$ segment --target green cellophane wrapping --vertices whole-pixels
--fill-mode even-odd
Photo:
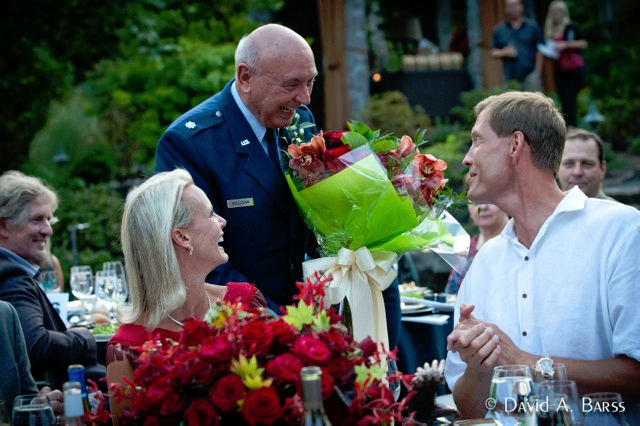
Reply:
[[[302,190],[298,190],[291,177],[290,171],[285,175],[293,196],[307,225],[314,231],[321,247],[321,255],[335,255],[342,246],[352,250],[365,246],[371,251],[388,250],[399,254],[410,250],[427,247],[432,243],[441,242],[452,245],[453,240],[443,223],[439,219],[431,217],[419,209],[417,214],[410,198],[397,193],[387,176],[387,172],[374,154],[370,154],[337,173]]]

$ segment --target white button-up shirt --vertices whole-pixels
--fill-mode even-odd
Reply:
[[[509,336],[517,347],[529,353],[585,360],[598,360],[624,355],[640,361],[640,310],[637,305],[637,299],[640,295],[640,211],[614,202],[588,198],[575,186],[565,196],[542,226],[530,248],[524,246],[517,240],[512,219],[500,235],[485,244],[475,258],[460,288],[453,320],[458,321],[460,303],[475,304],[473,316],[495,324]],[[448,385],[452,390],[467,366],[457,353],[448,352],[445,373]]]

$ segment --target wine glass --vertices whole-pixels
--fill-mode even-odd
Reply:
[[[38,275],[40,281],[44,290],[47,292],[60,292],[57,276],[53,270],[41,270]]]
[[[490,392],[490,397],[487,401],[487,406],[490,410],[492,418],[496,420],[505,426],[518,424],[522,421],[524,421],[533,414],[527,409],[527,402],[532,391],[532,374],[528,365],[505,365],[494,367]]]
[[[46,426],[53,425],[55,421],[55,417],[46,395],[40,394],[28,394],[15,396],[12,415],[12,425],[17,426]]]
[[[119,261],[111,261],[103,263],[103,271],[113,271],[117,278],[123,282],[119,285],[125,288],[127,287],[127,283],[126,279],[125,270],[123,263]]]
[[[114,294],[118,288],[118,278],[113,270],[102,270],[97,272],[96,271],[95,282],[95,286],[96,296],[108,306],[110,314],[112,314],[115,308]]]
[[[595,393],[585,394],[582,398],[582,409],[584,417],[584,425],[587,426],[595,425],[602,426],[628,425],[624,416],[624,412],[626,408],[620,394],[612,392]]]
[[[583,425],[583,418],[581,404],[575,381],[569,380],[552,380],[541,383],[533,400],[538,425]]]
[[[70,287],[74,296],[82,301],[86,309],[90,314],[96,299],[93,294],[94,290],[93,281],[93,275],[91,267],[86,265],[82,265],[78,266],[72,266],[70,274]]]
[[[394,401],[398,401],[401,391],[401,383],[399,379],[395,377],[399,372],[396,361],[392,359],[387,359],[387,373],[389,389],[390,389],[394,397]]]

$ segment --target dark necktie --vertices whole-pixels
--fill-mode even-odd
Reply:
[[[278,150],[279,148],[277,140],[277,129],[267,128],[264,138],[267,142],[268,154],[274,166],[278,171],[282,172],[282,170],[278,154]]]

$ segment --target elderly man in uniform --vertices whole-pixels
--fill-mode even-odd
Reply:
[[[180,117],[167,129],[157,145],[155,171],[165,171],[180,167],[187,169],[194,179],[194,183],[206,193],[217,213],[227,220],[223,244],[230,260],[213,271],[208,278],[208,282],[222,284],[232,281],[247,281],[253,283],[262,291],[270,308],[279,313],[280,306],[292,303],[297,290],[295,283],[303,278],[301,264],[306,254],[313,254],[315,243],[313,235],[306,227],[292,198],[281,167],[284,130],[298,113],[300,123],[315,121],[308,106],[317,71],[313,54],[309,45],[300,35],[288,28],[277,24],[268,24],[258,28],[240,40],[235,53],[236,74],[224,89]],[[396,282],[384,292],[391,347],[397,345],[400,322],[399,292]],[[306,129],[304,139],[308,140],[318,129],[311,127]]]

